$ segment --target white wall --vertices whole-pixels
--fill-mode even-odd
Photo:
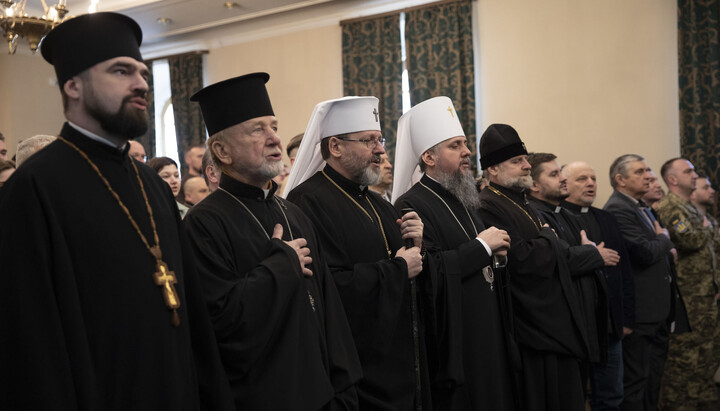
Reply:
[[[480,72],[479,113],[483,127],[498,121],[511,124],[518,130],[529,150],[556,153],[561,163],[580,159],[592,162],[599,176],[598,205],[603,205],[610,192],[607,170],[613,159],[621,154],[632,152],[644,155],[651,167],[658,169],[664,160],[679,154],[676,2],[671,0],[543,0],[479,0],[476,9]],[[342,95],[341,38],[339,18],[348,18],[338,11],[335,19],[316,15],[316,23],[291,31],[286,25],[275,34],[270,24],[247,34],[248,41],[216,39],[206,58],[206,81],[211,83],[255,71],[268,71],[271,76],[268,87],[284,143],[304,129],[315,103]],[[0,130],[11,139],[10,149],[14,151],[12,141],[38,133],[53,134],[58,133],[62,118],[59,91],[48,80],[54,76],[51,68],[40,56],[0,55]]]
[[[556,153],[561,164],[575,160],[587,160],[595,166],[600,188],[597,203],[602,206],[610,193],[608,170],[613,159],[624,153],[636,153],[646,157],[650,166],[657,170],[666,159],[679,155],[676,1],[667,0],[606,0],[602,1],[546,0],[539,2],[527,0],[479,0],[477,17],[480,29],[481,116],[484,126],[501,121],[515,126],[529,150]]]

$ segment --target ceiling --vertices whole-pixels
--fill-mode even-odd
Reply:
[[[104,1],[100,0],[101,9],[118,11],[128,15],[133,18],[142,26],[145,42],[152,42],[163,38],[180,34],[185,34],[201,30],[277,14],[289,12],[337,0],[183,0],[135,0],[119,2],[112,0]],[[165,24],[161,23],[159,19],[170,19],[169,23]],[[118,3],[118,9],[114,6],[111,2]],[[231,8],[225,5],[232,4]]]
[[[267,36],[290,32],[309,25],[337,24],[340,20],[387,12],[438,0],[97,0],[97,11],[114,11],[128,15],[139,23],[143,31],[142,53],[145,58],[154,58],[196,50],[213,48],[249,39],[253,36]],[[86,14],[92,0],[66,0],[70,16]],[[41,0],[27,0],[26,13],[32,16],[42,16]],[[58,0],[44,0],[49,5],[57,4]],[[20,53],[26,47],[19,47]],[[234,5],[227,7],[226,2]]]
[[[190,33],[234,23],[295,11],[327,3],[338,3],[344,0],[153,0],[98,0],[98,11],[116,11],[130,16],[140,24],[144,35],[144,42],[153,42],[177,35]],[[70,15],[78,15],[87,13],[90,0],[66,0]],[[27,11],[29,15],[41,15],[41,0],[28,0]],[[58,0],[46,0],[47,5],[56,4]],[[168,19],[164,24],[160,19]]]

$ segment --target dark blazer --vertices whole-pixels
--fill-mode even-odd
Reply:
[[[634,276],[635,290],[635,323],[655,323],[668,320],[672,312],[671,280],[672,276],[670,256],[669,252],[674,246],[671,240],[666,236],[657,234],[641,214],[642,210],[627,196],[615,190],[603,208],[616,218],[627,247]]]

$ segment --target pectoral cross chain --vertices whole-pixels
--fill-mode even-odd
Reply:
[[[172,324],[176,326],[179,325],[179,317],[176,309],[180,307],[180,301],[174,286],[178,282],[174,272],[175,271],[170,271],[166,263],[158,259],[156,267],[157,272],[154,273],[154,278],[156,285],[161,286],[162,288],[164,300],[167,307],[173,310]]]

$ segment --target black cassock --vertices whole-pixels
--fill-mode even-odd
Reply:
[[[426,175],[396,202],[396,209],[411,208],[418,213],[424,224],[423,235],[428,254],[439,274],[435,305],[439,315],[428,329],[428,335],[432,329],[438,345],[429,355],[432,373],[434,410],[515,410],[512,386],[513,370],[510,354],[515,347],[510,335],[510,310],[503,270],[496,270],[492,276],[488,270],[492,260],[485,248],[476,238],[478,233],[486,229],[476,210],[469,210],[452,194]]]
[[[541,220],[553,228],[558,236],[561,248],[564,251],[579,301],[588,339],[589,352],[586,361],[593,363],[603,363],[607,361],[607,346],[608,310],[606,285],[603,275],[604,261],[595,247],[591,245],[581,245],[581,228],[579,220],[567,210],[540,200],[531,197],[530,202],[541,216]],[[590,232],[585,233],[590,239]]]
[[[515,333],[522,361],[521,384],[522,409],[529,411],[541,410],[554,411],[562,410],[575,411],[583,409],[584,401],[578,360],[587,357],[587,339],[579,302],[573,286],[566,260],[560,247],[556,234],[549,228],[543,227],[536,213],[526,201],[524,192],[518,192],[492,183],[480,193],[481,203],[479,212],[485,224],[506,230],[512,239],[507,266],[512,297]]]
[[[198,279],[169,186],[149,167],[135,161],[151,206],[159,235],[162,258],[177,277],[176,289],[181,305],[178,310],[180,327],[171,326],[171,311],[166,307],[160,288],[153,279],[157,264],[116,200],[84,158],[64,142],[56,141],[26,160],[0,192],[0,283],[0,409],[67,410],[198,410],[202,404],[208,409],[235,409],[221,366],[210,321],[198,288]],[[154,245],[150,218],[128,153],[90,139],[66,124],[60,134],[84,151],[94,162],[127,207],[147,240]]]
[[[343,308],[310,222],[296,206],[273,195],[278,186],[274,182],[267,196],[260,188],[242,183],[222,174],[220,188],[193,207],[184,220],[190,242],[195,252],[204,295],[211,316],[225,369],[239,410],[325,410],[357,409],[357,395],[354,384],[361,376],[360,366]],[[297,253],[285,241],[305,237],[313,262],[308,266],[313,272],[312,278],[303,277]],[[271,239],[275,224],[283,225],[283,240]]]
[[[563,201],[562,206],[578,218],[581,226],[587,233],[589,239],[597,243],[604,242],[606,247],[616,250],[620,256],[620,262],[615,266],[604,267],[603,272],[607,289],[609,310],[610,332],[617,341],[623,337],[623,326],[633,329],[635,322],[634,282],[630,260],[625,244],[616,219],[611,213],[594,207],[583,207]]]
[[[343,177],[329,166],[322,170],[289,193],[288,199],[298,205],[313,222],[344,305],[362,365],[364,378],[357,385],[361,409],[384,410],[414,410],[417,401],[422,401],[423,411],[431,408],[425,346],[423,340],[422,318],[414,317],[411,283],[408,279],[407,266],[403,259],[393,258],[395,251],[404,246],[396,220],[400,217],[392,206],[376,194]],[[421,306],[423,281],[431,276],[427,269],[418,276],[417,306]],[[379,217],[392,255],[388,256],[384,238],[378,225],[375,211]]]

